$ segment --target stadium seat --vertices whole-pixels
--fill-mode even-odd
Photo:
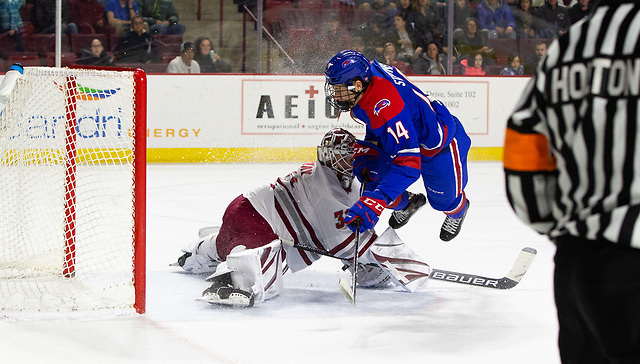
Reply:
[[[31,50],[44,57],[47,53],[56,51],[55,46],[55,34],[32,34],[32,45]],[[68,42],[68,38],[64,34],[61,39],[61,52],[72,52]]]
[[[11,65],[15,63],[20,63],[24,66],[41,66],[41,60],[39,56],[36,52],[9,52],[7,55],[7,64]]]
[[[78,58],[75,53],[67,52],[65,53],[61,53],[61,67],[65,67],[76,63]],[[55,65],[55,52],[51,52],[46,54],[46,66],[50,67],[54,67]]]
[[[267,29],[275,33],[279,33],[281,29],[281,18],[280,13],[282,9],[292,9],[292,4],[290,0],[266,0],[264,6],[265,4],[264,13],[264,24]]]
[[[494,55],[499,64],[502,65],[506,64],[506,59],[511,55],[518,55],[518,44],[516,39],[510,39],[499,38],[495,39],[489,39],[489,46],[493,49]]]
[[[183,42],[183,38],[181,34],[174,34],[170,35],[154,35],[154,42],[156,46],[156,50],[158,54],[167,53],[180,53],[180,47]]]
[[[320,10],[325,9],[325,5],[323,0],[298,0],[297,3],[297,8],[300,9]]]
[[[162,63],[148,63],[150,64],[145,64],[143,68],[146,73],[166,73],[167,65],[168,64]]]

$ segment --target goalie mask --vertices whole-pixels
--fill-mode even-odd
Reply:
[[[353,134],[346,130],[341,128],[335,128],[326,133],[317,149],[317,157],[319,162],[323,165],[331,169],[336,175],[340,181],[342,187],[346,190],[350,189],[354,177],[352,173],[352,166],[354,151],[354,146],[356,139]]]
[[[350,50],[346,50],[339,53],[330,60],[325,69],[325,76],[326,80],[325,87],[325,96],[328,102],[336,108],[342,111],[349,111],[355,107],[357,98],[365,91],[371,79],[371,73],[370,62],[365,56],[358,52]],[[363,89],[359,91],[356,90],[355,83],[359,79],[363,85]]]

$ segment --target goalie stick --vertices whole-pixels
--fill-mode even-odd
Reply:
[[[355,248],[354,254],[352,259],[353,261],[353,265],[352,284],[350,287],[348,282],[342,277],[339,281],[339,287],[344,296],[348,299],[354,307],[356,303],[356,285],[357,281],[358,259],[358,252],[360,236],[359,226],[356,222],[356,229],[354,242]]]
[[[501,278],[495,278],[478,275],[433,268],[428,278],[442,281],[494,289],[504,290],[513,288],[519,283],[528,270],[538,251],[530,247],[525,247],[520,252],[508,274]],[[326,256],[337,259],[342,259],[325,250],[306,245],[296,244],[292,241],[282,240],[283,244],[299,249]],[[343,284],[340,283],[341,292],[344,289]],[[343,291],[344,295],[348,294]]]

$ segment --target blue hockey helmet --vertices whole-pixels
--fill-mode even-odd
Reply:
[[[350,50],[345,50],[334,56],[328,63],[325,69],[325,94],[328,102],[341,111],[350,111],[355,105],[355,101],[365,90],[371,79],[371,68],[370,61],[362,54],[356,51]],[[360,80],[364,86],[362,90],[356,91],[354,84],[355,80]]]
[[[354,80],[359,79],[364,83],[368,83],[371,77],[370,61],[362,54],[356,51],[350,50],[344,50],[333,57],[328,63],[325,69],[326,82],[332,85],[343,84],[347,86],[351,86]]]

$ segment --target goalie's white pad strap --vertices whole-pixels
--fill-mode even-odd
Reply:
[[[427,263],[425,262],[401,240],[393,229],[387,228],[383,234],[378,237],[370,249],[370,251],[379,266],[389,274],[394,283],[409,292],[414,292],[427,282],[431,269]]]
[[[227,258],[226,262],[220,264],[214,274],[207,278],[207,280],[231,271],[231,276],[233,287],[244,291],[253,293],[256,304],[279,295],[283,288],[282,273],[282,246],[279,239],[259,248],[238,251],[234,248]]]

